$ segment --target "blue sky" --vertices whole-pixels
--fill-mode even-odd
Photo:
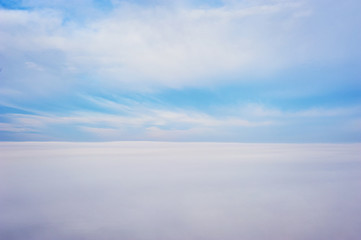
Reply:
[[[81,0],[77,1],[14,0],[0,2],[0,141],[106,141],[129,140],[258,142],[361,142],[361,32],[361,3],[356,0],[347,0],[342,2],[319,0],[314,1],[280,0],[238,1],[234,0],[216,1],[169,1],[163,0],[151,1]]]

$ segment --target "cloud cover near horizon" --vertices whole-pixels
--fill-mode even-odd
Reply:
[[[231,240],[276,240],[280,239],[359,240],[361,233],[361,191],[361,144],[288,144],[230,143],[130,142],[83,143],[45,142],[2,142],[0,146],[2,157],[0,164],[0,238],[17,240],[64,239],[112,239],[155,240],[161,239],[178,240],[218,239]]]
[[[263,1],[132,1],[82,0],[71,4],[67,1],[16,0],[0,2],[0,140],[57,140],[80,141],[133,140],[218,141],[267,142],[361,142],[361,48],[359,44],[361,40],[361,4],[355,0],[349,0],[338,3],[320,0],[314,1],[289,1],[285,0]]]

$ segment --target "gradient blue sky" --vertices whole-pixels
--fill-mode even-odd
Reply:
[[[268,0],[247,1],[227,0],[222,1],[158,0],[151,1],[83,0],[76,1],[58,0],[0,0],[0,141],[103,141],[126,140],[270,142],[361,142],[361,2],[357,0],[334,1],[318,0]]]

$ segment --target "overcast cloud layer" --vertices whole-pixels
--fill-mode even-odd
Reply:
[[[361,39],[361,4],[355,0],[337,2],[321,1],[289,1],[285,0],[263,1],[97,1],[84,0],[74,2],[59,1],[26,0],[22,1],[0,1],[0,122],[1,140],[157,140],[210,141],[353,142],[361,141],[361,49],[360,45]]]
[[[74,239],[175,240],[221,239],[228,240],[275,240],[284,239],[307,240],[311,239],[326,240],[359,240],[361,233],[361,191],[361,144],[251,144],[229,143],[170,143],[148,142],[115,142],[111,143],[0,143],[2,158],[0,162],[0,238],[18,240]]]

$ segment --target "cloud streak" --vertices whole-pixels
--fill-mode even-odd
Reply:
[[[26,54],[24,63],[28,73],[37,76],[35,72],[44,69],[52,76],[60,74],[69,77],[85,73],[102,82],[121,88],[139,89],[140,84],[145,89],[157,86],[175,87],[199,86],[233,80],[236,75],[238,80],[244,79],[250,74],[263,74],[316,60],[324,61],[331,56],[325,53],[328,49],[312,39],[299,39],[300,35],[307,36],[303,29],[313,17],[314,6],[299,2],[276,1],[257,5],[233,4],[215,8],[198,8],[180,7],[175,8],[164,6],[145,7],[129,4],[119,4],[110,12],[94,19],[90,19],[81,24],[74,19],[66,22],[61,11],[54,9],[36,10],[1,10],[2,54],[7,58],[14,54]],[[17,58],[13,64],[21,65]]]
[[[96,99],[94,102],[105,108],[109,108],[110,112],[104,112],[80,111],[52,114],[41,112],[34,114],[15,113],[0,115],[9,122],[1,124],[1,131],[20,133],[34,133],[48,135],[49,139],[58,140],[69,140],[76,135],[84,135],[82,140],[125,140],[129,139],[136,140],[162,140],[183,141],[191,139],[199,141],[222,139],[236,141],[244,141],[248,139],[262,139],[269,142],[269,134],[279,134],[281,138],[286,136],[287,131],[292,132],[294,141],[306,141],[304,139],[312,139],[312,134],[305,132],[304,127],[314,133],[322,131],[324,126],[331,126],[336,123],[348,126],[333,132],[333,138],[352,132],[353,127],[360,117],[360,106],[347,109],[312,109],[297,111],[288,111],[252,104],[237,108],[233,107],[220,113],[214,114],[194,110],[174,109],[170,110],[154,106],[130,105],[125,106],[109,100]],[[63,135],[64,129],[68,132],[69,136]],[[307,126],[310,121],[316,126]]]
[[[285,138],[302,139],[291,135],[305,135],[300,131],[293,130],[286,138],[287,126],[300,127],[307,131],[322,128],[320,122],[325,121],[328,132],[335,132],[334,136],[349,135],[348,141],[355,140],[355,133],[350,133],[346,125],[355,126],[358,120],[360,83],[360,52],[359,15],[357,11],[361,6],[355,1],[350,0],[336,5],[322,0],[314,1],[213,1],[204,3],[185,1],[151,1],[147,3],[140,1],[79,1],[77,6],[64,1],[51,2],[36,0],[29,0],[0,6],[0,121],[2,131],[7,134],[16,133],[20,140],[22,133],[42,134],[45,139],[72,139],[68,135],[74,130],[85,140],[91,135],[101,135],[103,140],[118,139],[163,139],[214,140],[237,141],[249,137],[252,142],[257,134],[265,141],[281,132]],[[317,136],[315,142],[327,138]],[[339,22],[334,22],[335,13]]]

